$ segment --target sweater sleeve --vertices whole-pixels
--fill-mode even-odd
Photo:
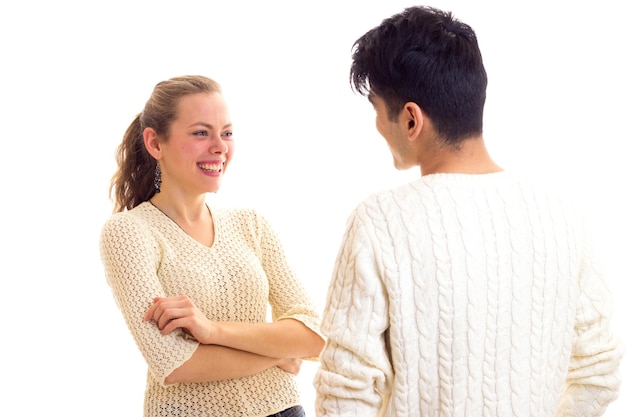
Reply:
[[[148,225],[126,213],[121,213],[111,217],[105,224],[102,230],[100,240],[100,250],[107,281],[111,288],[116,302],[122,313],[126,323],[152,374],[164,386],[165,377],[189,359],[199,344],[186,336],[182,331],[178,330],[166,336],[162,335],[155,323],[143,321],[143,316],[156,296],[164,296],[165,294],[157,274],[160,260],[160,249],[156,240],[148,231]]]
[[[320,318],[309,295],[295,274],[285,255],[282,245],[277,235],[267,220],[263,216],[256,214],[259,240],[259,249],[262,266],[267,276],[270,287],[269,302],[272,309],[272,317],[274,321],[288,318],[297,320],[313,331],[321,336],[319,325]]]
[[[372,223],[360,220],[366,218],[362,207],[351,216],[340,248],[331,280],[322,322],[322,332],[327,338],[327,343],[320,357],[320,365],[314,381],[317,390],[316,407],[317,416],[353,416],[366,417],[378,415],[389,392],[392,375],[392,369],[386,343],[388,321],[388,301],[383,283],[380,249],[376,247],[380,240]]]
[[[612,302],[611,295],[596,264],[592,260],[592,256],[588,255],[582,264],[579,282],[581,294],[576,314],[576,325],[565,391],[560,400],[557,417],[593,417],[602,415],[610,402],[617,398],[620,385],[619,366],[625,348],[611,331],[610,322],[612,311]]]

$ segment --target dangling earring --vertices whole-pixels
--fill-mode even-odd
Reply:
[[[161,176],[161,172],[159,163],[157,162],[156,164],[154,176],[154,181],[155,193],[160,193],[160,189],[162,181]]]

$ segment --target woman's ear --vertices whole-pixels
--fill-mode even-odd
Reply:
[[[146,149],[151,156],[157,160],[159,160],[161,156],[160,142],[159,141],[158,136],[154,129],[149,127],[144,129],[143,134],[143,139]]]
[[[405,127],[407,139],[410,141],[415,141],[418,137],[422,131],[424,124],[424,115],[420,107],[416,103],[412,102],[407,102],[404,107],[402,112],[404,120],[403,119],[403,124]]]

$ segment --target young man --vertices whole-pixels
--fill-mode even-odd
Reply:
[[[576,212],[549,189],[508,174],[491,159],[481,135],[487,80],[475,32],[450,14],[430,7],[412,7],[383,21],[355,42],[351,72],[352,87],[371,101],[376,111],[376,127],[388,144],[397,169],[420,166],[422,177],[414,182],[367,198],[351,214],[330,285],[321,329],[327,340],[315,379],[317,416],[456,416],[601,416],[618,392],[621,347],[609,328],[610,295],[596,267],[583,227]]]

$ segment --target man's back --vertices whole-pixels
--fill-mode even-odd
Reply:
[[[316,412],[320,416],[455,416],[517,416],[532,417],[599,416],[618,393],[621,351],[609,328],[610,294],[597,270],[580,217],[541,185],[522,182],[506,172],[490,156],[483,135],[483,115],[488,80],[475,30],[449,13],[429,6],[413,6],[389,17],[357,39],[353,47],[350,80],[354,91],[367,97],[375,111],[376,128],[387,144],[397,170],[419,167],[422,178],[407,186],[372,196],[363,202],[351,216],[331,279],[321,330],[327,338],[315,382],[317,391]],[[531,112],[524,125],[533,128]]]
[[[506,172],[481,175],[449,174],[428,175],[408,185],[369,197],[353,213],[337,262],[322,329],[329,339],[317,379],[318,401],[328,410],[337,409],[337,415],[376,415],[381,399],[374,390],[390,394],[385,416],[554,416],[568,378],[568,367],[579,367],[577,385],[584,393],[564,398],[568,401],[593,401],[584,407],[594,408],[598,396],[613,396],[619,382],[610,365],[606,376],[597,369],[597,361],[619,362],[619,350],[607,329],[606,290],[592,263],[591,255],[578,215],[549,191],[521,182]],[[571,352],[581,355],[607,351],[603,358],[596,357],[583,366],[569,357]],[[608,390],[589,394],[588,375],[595,385],[608,385]],[[345,389],[345,378],[352,380],[349,394],[336,392]]]

